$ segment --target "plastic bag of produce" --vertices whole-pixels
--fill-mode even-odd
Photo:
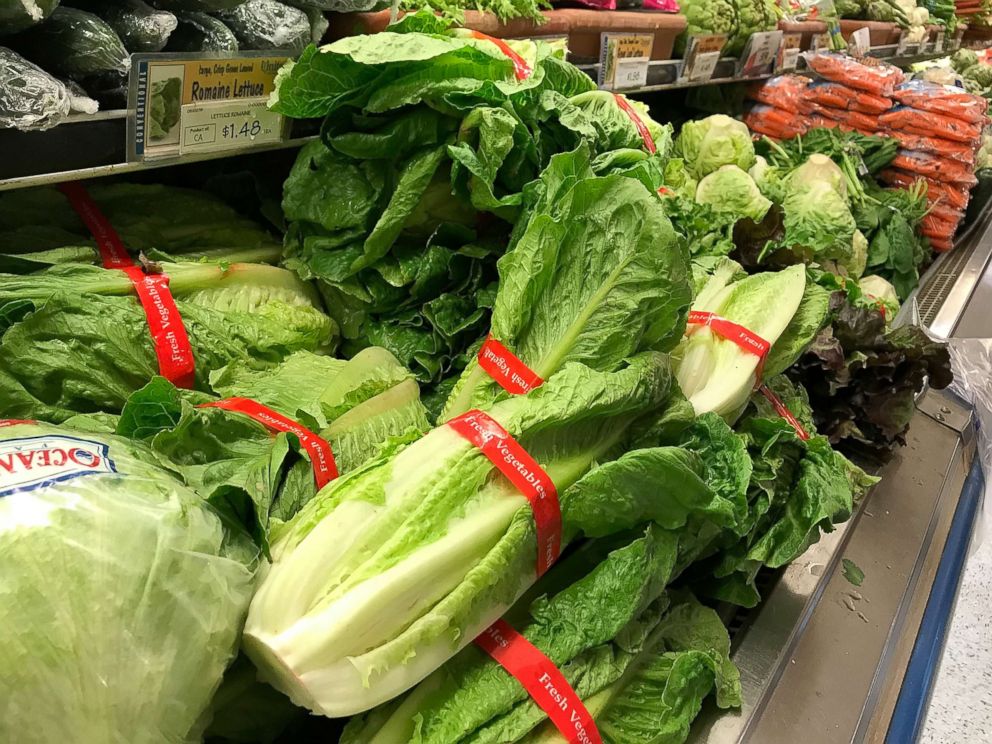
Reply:
[[[10,40],[14,49],[52,73],[78,80],[102,73],[124,74],[130,69],[129,55],[117,33],[104,21],[92,13],[70,7],[58,7],[46,22],[30,29]]]
[[[165,51],[197,51],[230,52],[238,51],[239,45],[237,37],[221,20],[201,12],[190,12],[188,13],[179,13],[177,17],[178,24],[176,30],[171,33]]]
[[[233,8],[240,4],[245,0],[150,0],[151,5],[161,9],[176,12],[183,11],[208,13],[220,11]]]
[[[950,116],[946,116],[930,111],[924,111],[902,105],[878,117],[878,121],[881,126],[910,133],[971,144],[977,144],[981,137],[981,127],[977,124],[972,124]]]
[[[10,49],[0,47],[0,128],[15,128],[25,130],[49,128],[61,122],[70,112],[70,96],[64,84]]]
[[[287,49],[299,52],[311,41],[311,28],[309,19],[303,11],[274,0],[246,0],[248,1],[231,10],[217,14],[234,33],[241,49]]]
[[[924,136],[896,130],[890,130],[887,135],[897,140],[903,149],[923,152],[958,161],[972,167],[975,163],[976,153],[973,146],[964,143],[933,137]]]
[[[852,130],[874,134],[879,130],[876,117],[851,110],[833,108],[813,103],[810,108],[813,114],[830,119],[848,127]]]
[[[790,112],[806,114],[808,110],[806,103],[806,90],[811,82],[810,78],[798,75],[784,75],[775,77],[763,82],[756,82],[749,85],[747,95],[749,99]]]
[[[16,33],[41,22],[52,14],[60,0],[0,0],[0,36]]]
[[[749,107],[744,117],[744,122],[752,132],[779,139],[790,139],[807,131],[805,122],[790,111],[763,104],[754,104]]]
[[[966,92],[961,88],[920,80],[910,80],[897,87],[892,96],[896,100],[903,104],[920,110],[929,111],[955,118],[971,123],[981,124],[987,121],[988,101],[983,97]]]
[[[227,532],[219,516],[144,447],[119,437],[30,422],[0,421],[0,552],[4,557],[0,582],[0,695],[4,712],[0,719],[0,741],[22,744],[49,744],[53,742],[124,742],[142,744],[185,741],[211,697],[235,651],[241,624],[253,589],[257,550],[249,540]]]
[[[805,55],[808,66],[819,75],[827,80],[844,84],[851,87],[881,96],[891,96],[896,86],[905,81],[905,75],[899,68],[870,58],[857,59],[833,52],[812,52]]]
[[[99,103],[95,100],[77,83],[71,80],[63,81],[68,92],[71,112],[90,114],[96,113],[99,109]]]
[[[821,82],[810,85],[806,92],[807,99],[824,106],[854,111],[866,114],[879,114],[889,110],[893,105],[892,100],[887,98],[851,88],[839,83],[827,82]]]
[[[175,15],[169,11],[152,8],[142,0],[71,0],[71,4],[92,12],[108,23],[120,37],[127,50],[132,53],[155,52],[160,51],[165,47],[170,34],[177,28],[177,20]]]
[[[959,162],[927,153],[907,150],[900,150],[892,162],[892,166],[942,182],[950,182],[970,186],[977,185],[977,179],[971,169]]]

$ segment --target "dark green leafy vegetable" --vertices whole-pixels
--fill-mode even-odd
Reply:
[[[855,586],[861,586],[865,576],[864,571],[852,561],[846,558],[842,559],[844,578],[850,583]]]
[[[178,27],[172,33],[166,46],[166,51],[194,51],[233,52],[239,49],[237,37],[221,20],[201,12],[177,12]]]
[[[48,18],[59,5],[59,0],[0,0],[0,36],[16,33],[39,23]]]
[[[218,11],[217,15],[236,36],[241,49],[251,50],[274,49],[286,49],[298,54],[311,40],[311,27],[307,14],[301,10],[274,0],[248,0],[229,10]]]
[[[70,96],[64,84],[12,50],[0,47],[0,128],[15,128],[24,130],[44,129],[57,125],[68,115],[70,108]]]
[[[48,71],[77,80],[101,73],[126,73],[130,65],[129,55],[117,33],[104,21],[94,14],[74,8],[58,7],[47,21],[20,34],[10,40],[13,48]]]
[[[68,4],[94,13],[104,20],[116,31],[127,50],[132,53],[157,52],[164,48],[170,35],[177,28],[177,18],[170,12],[153,8],[141,0],[71,0]]]

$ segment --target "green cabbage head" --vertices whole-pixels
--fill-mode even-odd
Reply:
[[[749,169],[755,162],[755,153],[749,130],[744,123],[722,114],[716,114],[701,120],[685,122],[677,140],[677,149],[686,162],[690,172],[697,178],[701,178],[713,172],[724,165],[732,164],[743,170]]]
[[[772,205],[771,201],[763,196],[754,180],[744,171],[736,165],[724,165],[700,181],[696,193],[696,202],[710,206],[715,212],[735,214],[740,217],[747,217],[756,222],[761,222]]]

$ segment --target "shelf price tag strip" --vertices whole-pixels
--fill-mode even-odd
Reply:
[[[145,313],[159,366],[160,374],[178,387],[192,388],[195,378],[195,362],[188,336],[180,314],[169,289],[169,277],[164,274],[146,274],[129,256],[119,236],[81,183],[67,183],[58,186],[96,240],[104,268],[123,271],[129,278]]]
[[[784,34],[776,59],[774,71],[778,73],[793,71],[797,68],[801,47],[802,33],[790,32]]]
[[[559,669],[538,649],[506,622],[500,618],[476,638],[474,642],[498,663],[523,686],[533,700],[546,714],[569,744],[602,744],[602,740],[592,717]]]
[[[200,404],[199,408],[218,408],[246,415],[260,423],[271,431],[291,433],[297,436],[301,444],[309,456],[318,490],[334,479],[339,475],[331,447],[328,441],[289,418],[251,399],[240,397],[233,397],[217,401]]]
[[[809,434],[776,394],[761,381],[763,366],[771,347],[770,343],[743,326],[709,312],[690,311],[688,318],[688,325],[697,327],[687,331],[687,336],[702,327],[707,327],[718,336],[737,345],[742,350],[758,357],[758,365],[755,372],[757,382],[756,387],[782,417],[795,429],[798,436],[804,441],[810,439]]]
[[[530,503],[534,518],[537,538],[537,555],[536,568],[537,576],[542,576],[558,558],[561,548],[562,529],[560,505],[556,489],[550,477],[511,435],[496,420],[480,410],[471,410],[447,422],[454,431],[479,449]]]
[[[480,367],[507,392],[516,395],[522,395],[543,384],[544,380],[506,347],[490,334],[480,349],[477,356]]]

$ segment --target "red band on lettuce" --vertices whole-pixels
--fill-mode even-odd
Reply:
[[[591,715],[559,669],[538,649],[501,618],[480,634],[474,642],[487,653],[522,685],[536,704],[543,710],[569,744],[602,744],[601,737]]]
[[[654,154],[656,151],[656,146],[652,137],[647,127],[636,110],[624,96],[615,93],[614,96],[616,102],[622,111],[624,111],[634,124],[644,143],[645,147],[649,153]]]
[[[71,205],[96,239],[104,268],[122,271],[129,277],[145,313],[159,367],[159,373],[179,388],[192,388],[195,381],[195,361],[187,333],[169,286],[168,276],[164,274],[147,274],[132,260],[119,236],[80,182],[59,183],[59,188],[67,197]]]
[[[59,190],[68,198],[70,204],[82,220],[95,239],[99,250],[103,267],[109,269],[123,269],[131,267],[134,263],[120,238],[83,186],[77,182],[66,182],[58,185]]]
[[[515,355],[504,345],[490,335],[480,349],[477,356],[480,367],[507,392],[516,395],[522,395],[543,384],[544,380]]]
[[[195,380],[195,362],[187,333],[177,307],[169,289],[169,277],[163,274],[145,274],[139,267],[133,266],[124,270],[130,279],[145,313],[159,365],[160,374],[178,387],[193,388]]]
[[[532,73],[532,69],[528,63],[516,52],[512,49],[506,41],[488,35],[473,29],[470,33],[473,38],[488,41],[496,45],[499,49],[513,64],[515,77],[519,80],[523,80],[529,77]]]
[[[271,431],[292,433],[296,435],[310,459],[317,488],[320,489],[339,476],[330,443],[318,435],[289,418],[253,400],[241,397],[233,397],[218,401],[201,404],[201,408],[213,407],[244,414],[260,423]]]
[[[539,577],[556,561],[560,554],[562,530],[560,506],[556,489],[550,477],[540,466],[506,430],[490,416],[478,410],[472,410],[447,422],[454,431],[477,447],[496,467],[530,502],[535,522],[538,549],[537,553],[536,572]]]
[[[13,426],[17,425],[28,424],[37,424],[38,422],[34,420],[10,419],[0,419],[0,428]]]
[[[793,427],[801,440],[806,441],[810,438],[809,434],[798,420],[786,406],[782,400],[769,388],[765,384],[761,384],[758,389],[762,394],[771,404],[777,413]]]

